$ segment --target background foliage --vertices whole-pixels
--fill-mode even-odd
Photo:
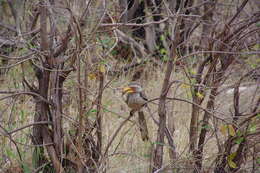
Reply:
[[[127,0],[109,1],[73,0],[69,1],[53,0],[30,1],[20,0],[0,0],[0,7],[0,151],[0,172],[23,172],[28,173],[35,172],[80,172],[206,172],[224,173],[229,172],[260,172],[260,166],[260,50],[260,31],[260,3],[256,0],[208,0]],[[149,141],[141,141],[140,128],[136,115],[132,118],[122,96],[122,90],[131,80],[140,82],[149,98],[148,107],[143,108],[149,131]]]

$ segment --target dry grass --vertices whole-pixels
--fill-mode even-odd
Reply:
[[[136,116],[131,119],[122,129],[110,148],[108,154],[107,172],[112,173],[117,173],[130,172],[139,173],[148,172],[151,156],[151,148],[156,140],[157,126],[153,121],[149,113],[145,108],[145,113],[148,124],[150,142],[142,142]],[[130,80],[129,75],[112,81],[108,88],[104,89],[103,102],[103,132],[104,146],[106,146],[111,137],[122,122],[129,114],[129,110],[122,98],[119,88],[128,84]],[[190,157],[188,153],[189,125],[190,121],[191,108],[190,104],[178,101],[169,101],[167,104],[167,112],[168,116],[175,126],[174,141],[177,149],[178,157],[177,163],[185,167],[189,162]],[[23,126],[33,121],[34,107],[33,99],[27,96],[20,96],[19,98],[6,100],[0,102],[1,122],[4,126],[10,130]],[[64,114],[68,117],[75,120],[77,119],[77,106],[76,83],[73,79],[73,73],[65,84],[64,109]],[[142,79],[142,83],[149,98],[157,98],[160,96],[161,88],[164,76],[164,72],[160,70],[156,70],[156,72],[148,72],[149,80]],[[11,166],[12,167],[17,164],[18,156],[14,146],[6,137],[0,136],[0,142],[2,157],[0,164],[3,168]],[[205,162],[208,167],[215,158],[217,153],[216,141],[214,136],[209,137],[214,132],[210,132],[205,148]],[[169,97],[175,97],[187,99],[191,99],[191,95],[188,86],[184,85],[174,85],[169,92]],[[21,79],[15,77],[10,75],[5,79],[5,83],[1,84],[1,90],[6,90],[6,88],[15,89],[21,89]],[[27,128],[13,135],[13,139],[24,144],[30,144],[30,138],[31,128]],[[19,145],[21,152],[29,167],[33,167],[30,162],[32,155],[32,147],[29,146]],[[157,101],[149,104],[153,116],[158,120],[157,110],[158,108]],[[232,94],[227,100],[218,105],[220,111],[228,110],[228,104],[232,99]],[[96,82],[92,81],[89,99],[93,101],[97,86]],[[168,155],[168,145],[165,143],[165,155],[164,166],[171,165]],[[181,71],[173,74],[172,80],[183,80],[184,77]],[[64,120],[65,134],[70,127],[70,122],[67,117]],[[94,119],[95,113],[86,115],[91,119]],[[4,160],[4,154],[9,156],[11,160]],[[247,94],[242,96],[245,98]],[[107,78],[107,81],[112,80]],[[220,133],[220,138],[223,138]]]

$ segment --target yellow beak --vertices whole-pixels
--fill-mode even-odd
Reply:
[[[125,95],[123,94],[129,93],[133,93],[134,92],[133,88],[128,87],[124,87],[126,88],[123,88],[122,94]]]

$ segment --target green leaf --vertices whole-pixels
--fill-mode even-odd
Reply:
[[[151,158],[151,154],[143,154],[143,157],[146,158]]]
[[[115,55],[119,54],[118,51],[113,49],[111,52],[111,55],[115,56]]]
[[[237,165],[236,164],[233,160],[237,154],[235,151],[234,153],[232,153],[229,155],[227,159],[229,167],[232,168],[237,168]]]
[[[233,160],[237,154],[238,153],[235,152],[231,153],[228,157],[228,159]]]
[[[254,63],[253,65],[253,63],[249,65],[253,68],[256,68],[257,66],[258,65]]]
[[[162,48],[161,50],[160,48],[160,54],[164,55],[168,54],[167,53],[166,49]]]
[[[237,168],[237,167],[236,163],[232,161],[228,161],[228,165],[232,168]]]
[[[234,125],[228,125],[228,131],[230,136],[235,136],[236,134],[235,130],[233,126]]]
[[[167,62],[169,59],[169,57],[165,55],[166,56],[163,56],[162,60],[163,62]]]
[[[24,120],[25,119],[25,115],[24,110],[22,110],[20,111],[21,117],[21,119]]]
[[[165,36],[163,35],[161,35],[160,38],[161,41],[164,41],[165,40]]]
[[[196,95],[198,98],[203,99],[204,97],[204,95],[202,93],[198,92],[197,91]]]
[[[260,165],[260,158],[259,156],[256,160],[256,163]]]
[[[237,136],[240,137],[242,136],[242,132],[239,130],[237,130],[236,133]]]
[[[76,130],[72,129],[70,130],[69,131],[70,136],[71,135],[75,135],[76,134]]]
[[[101,73],[105,73],[106,72],[106,68],[105,65],[101,64],[100,66],[99,64],[99,70]]]
[[[103,111],[106,112],[111,112],[109,109],[105,108],[103,108]]]
[[[166,144],[159,142],[152,142],[152,144],[155,144],[162,145],[162,146]]]
[[[190,74],[195,75],[196,73],[196,71],[192,69],[188,72],[190,72]]]
[[[256,124],[251,124],[249,128],[249,132],[254,133],[252,132],[256,132]]]
[[[97,109],[93,109],[88,112],[93,113],[97,112]]]
[[[244,138],[242,137],[240,137],[234,141],[236,142],[234,143],[238,144],[242,143],[244,140]]]
[[[202,129],[211,129],[211,125],[207,124],[206,125],[202,125]]]

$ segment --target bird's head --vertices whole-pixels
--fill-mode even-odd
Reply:
[[[142,92],[142,88],[140,84],[136,82],[130,82],[128,86],[123,88],[122,94],[124,95],[125,94],[135,93]]]

